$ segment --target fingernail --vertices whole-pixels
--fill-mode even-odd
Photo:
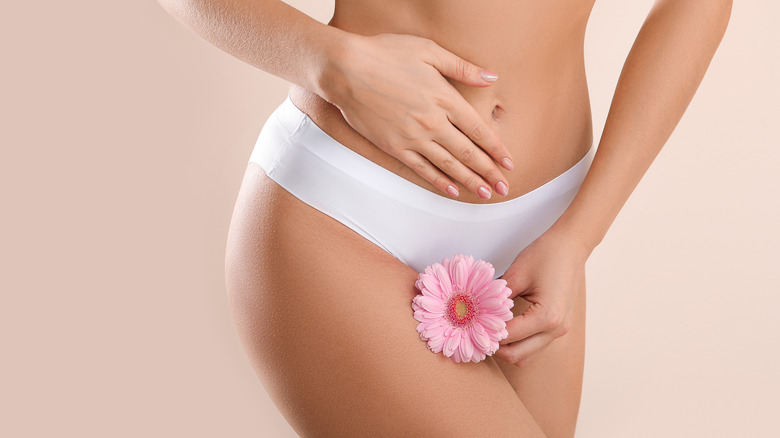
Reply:
[[[459,192],[455,186],[449,185],[446,190],[446,192],[450,195],[454,197],[458,197],[459,196]]]
[[[480,74],[481,78],[486,81],[491,82],[492,82],[496,81],[498,77],[497,74],[491,72],[486,70],[482,70]]]
[[[503,166],[508,170],[512,170],[514,167],[513,163],[511,159],[507,157],[504,157],[502,161]]]
[[[496,189],[501,195],[506,196],[508,193],[508,189],[505,183],[504,182],[500,182],[496,184]]]
[[[479,196],[484,199],[490,199],[491,197],[491,195],[490,190],[483,186],[484,187],[480,187],[478,191]]]

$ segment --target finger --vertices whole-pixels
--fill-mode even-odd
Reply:
[[[431,40],[428,40],[429,49],[432,56],[429,61],[435,68],[445,76],[467,85],[476,86],[488,86],[497,80],[498,76],[494,73],[477,66],[470,62],[465,60],[440,46]]]
[[[508,194],[508,181],[493,161],[486,153],[475,145],[461,132],[450,124],[442,130],[438,131],[438,137],[434,140],[441,146],[428,157],[435,164],[443,171],[475,193],[485,199],[489,199],[493,189],[504,197]]]
[[[484,121],[479,115],[474,107],[469,104],[459,93],[454,99],[454,104],[447,109],[449,121],[471,140],[475,144],[479,146],[490,156],[508,170],[512,170],[514,167],[511,154],[506,146],[500,138]]]
[[[509,334],[507,338],[498,343],[503,345],[508,344],[526,339],[546,331],[550,326],[547,317],[548,312],[545,312],[543,306],[538,303],[532,303],[521,315],[517,315],[507,322],[506,329]]]
[[[552,343],[553,337],[546,333],[540,333],[518,342],[513,343],[506,345],[500,345],[495,354],[506,362],[520,366],[527,364],[531,357],[535,355]]]
[[[442,172],[425,157],[419,153],[408,149],[405,153],[400,155],[399,158],[404,164],[412,169],[416,173],[435,187],[442,192],[452,197],[456,198],[460,195],[456,184]]]
[[[521,261],[518,263],[519,254],[518,256],[509,268],[500,278],[508,282],[506,286],[510,288],[511,292],[508,298],[513,299],[522,294],[529,295],[525,292],[531,287],[531,275],[525,272],[526,264]]]

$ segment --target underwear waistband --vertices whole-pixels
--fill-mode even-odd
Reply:
[[[578,190],[588,171],[596,151],[595,143],[578,162],[558,176],[527,193],[512,199],[495,203],[481,204],[463,202],[432,192],[409,181],[362,156],[337,141],[316,125],[310,117],[294,105],[288,94],[284,101],[273,113],[266,123],[277,123],[282,129],[264,129],[257,144],[260,145],[263,134],[274,135],[278,138],[264,140],[261,147],[255,147],[248,161],[259,163],[267,173],[272,173],[286,148],[295,148],[297,153],[304,153],[327,163],[332,167],[341,170],[346,176],[387,196],[432,214],[467,221],[479,221],[489,218],[505,217],[517,214],[518,209],[523,210],[557,197],[567,195],[573,190]]]

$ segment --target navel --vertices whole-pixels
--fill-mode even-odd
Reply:
[[[492,113],[492,119],[496,121],[501,121],[503,118],[505,114],[505,110],[500,104],[496,104],[493,108]]]

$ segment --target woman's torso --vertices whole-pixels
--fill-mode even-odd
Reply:
[[[429,38],[456,55],[498,74],[499,80],[488,88],[476,88],[450,81],[501,138],[514,157],[515,169],[505,172],[509,185],[509,196],[505,197],[495,194],[487,201],[462,189],[458,201],[480,203],[500,202],[523,195],[567,170],[583,156],[593,142],[591,114],[584,65],[583,45],[587,21],[595,0],[495,1],[488,3],[460,0],[337,0],[331,25],[356,34],[403,33]],[[310,91],[293,84],[290,91],[291,100],[328,134],[352,150],[396,174],[428,190],[439,193],[435,188],[393,157],[381,151],[349,126],[338,109]]]

